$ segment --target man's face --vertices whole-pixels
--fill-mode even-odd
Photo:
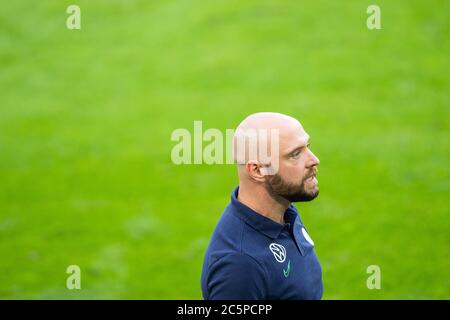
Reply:
[[[320,162],[310,149],[309,136],[299,124],[298,127],[294,127],[280,132],[279,141],[279,168],[277,173],[267,177],[266,187],[271,194],[275,197],[280,197],[292,202],[310,201],[317,197],[319,192],[318,181],[316,177],[317,167]]]

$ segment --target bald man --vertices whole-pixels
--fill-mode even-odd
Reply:
[[[245,118],[235,131],[233,152],[238,169],[239,185],[231,194],[231,201],[224,211],[214,231],[205,256],[201,279],[202,294],[205,299],[217,300],[236,299],[250,300],[263,299],[321,299],[323,290],[321,267],[314,250],[314,243],[302,222],[297,211],[292,202],[310,201],[318,196],[319,190],[316,176],[319,160],[310,150],[309,137],[298,120],[289,116],[277,113],[256,113]]]

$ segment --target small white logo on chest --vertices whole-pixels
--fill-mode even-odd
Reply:
[[[279,244],[273,243],[272,242],[269,246],[269,247],[271,251],[274,255],[275,259],[280,263],[284,262],[286,258],[286,251],[285,247]]]

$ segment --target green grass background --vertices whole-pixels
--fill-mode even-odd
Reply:
[[[29,1],[4,1],[0,6],[0,298],[5,299],[116,299],[201,299],[200,274],[204,251],[216,223],[238,179],[232,165],[173,165],[170,158],[172,131],[177,128],[193,129],[193,120],[203,120],[203,128],[233,129],[246,115],[258,111],[279,111],[299,118],[312,139],[312,148],[321,160],[319,175],[321,194],[317,201],[297,205],[314,241],[323,269],[325,299],[450,299],[449,173],[450,85],[449,1],[336,1],[198,0],[164,1],[125,0]],[[366,29],[366,7],[374,3],[381,7],[382,31]],[[73,263],[81,266],[81,290],[67,290],[65,268]],[[67,6],[74,3],[81,7],[81,31],[66,29]],[[381,266],[381,290],[366,289],[366,267],[373,264]]]

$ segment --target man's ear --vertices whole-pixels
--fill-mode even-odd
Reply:
[[[265,174],[264,174],[262,165],[257,161],[248,161],[246,164],[246,170],[251,178],[259,182],[264,182],[265,180]]]

